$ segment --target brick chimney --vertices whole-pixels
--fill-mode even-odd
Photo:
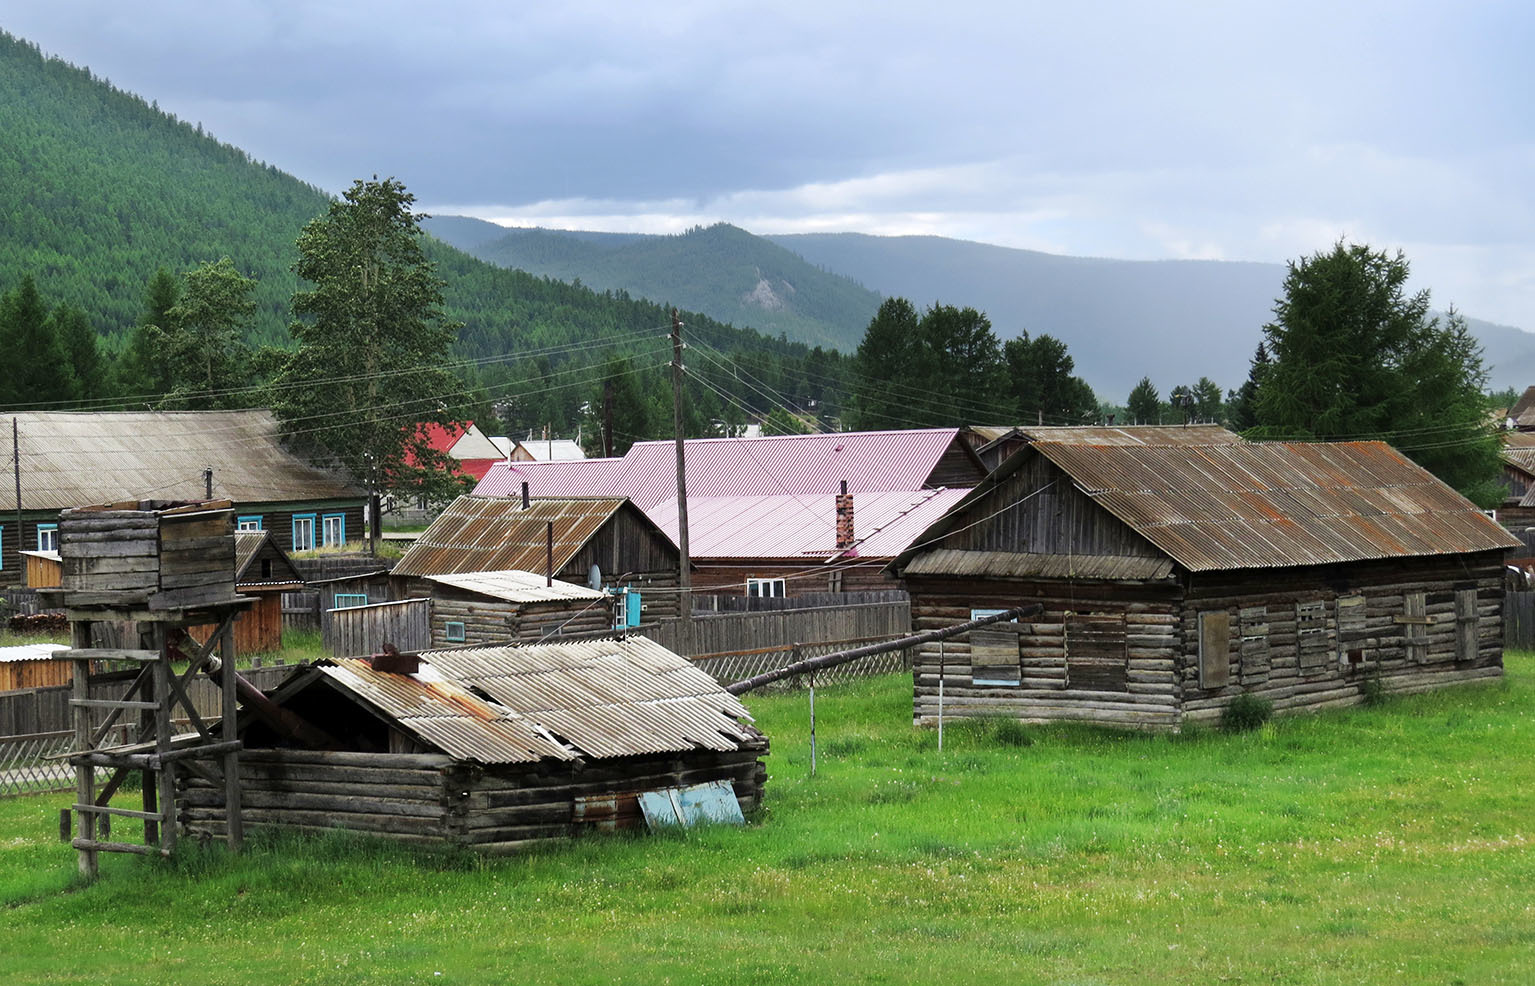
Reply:
[[[835,505],[836,523],[836,547],[838,551],[852,548],[855,539],[853,496],[847,493],[847,484],[845,480],[841,482],[841,491],[836,497]]]

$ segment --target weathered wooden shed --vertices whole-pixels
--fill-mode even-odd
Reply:
[[[761,802],[768,744],[738,700],[685,659],[642,637],[538,646],[439,651],[397,659],[394,672],[357,660],[323,661],[295,672],[270,696],[277,705],[329,732],[328,749],[297,749],[254,714],[241,714],[242,803],[245,825],[319,831],[343,828],[408,842],[462,845],[486,853],[510,852],[599,830],[641,826],[644,795],[713,785],[748,813]],[[220,793],[191,775],[183,786],[180,818],[191,834],[221,834],[224,822]]]
[[[53,550],[21,551],[25,566],[25,586],[32,589],[55,588],[62,586],[62,560],[57,549]]]
[[[255,603],[236,617],[233,628],[235,648],[238,655],[276,651],[282,649],[282,593],[304,589],[304,581],[287,555],[266,531],[235,531],[235,588],[240,595],[254,598]],[[214,626],[191,628],[191,633],[199,639],[205,639]]]
[[[916,629],[932,629],[1019,604],[1043,603],[1046,613],[1027,624],[972,633],[967,641],[923,648],[915,669],[915,719],[934,722],[942,676],[946,715],[1009,714],[1025,720],[1074,719],[1161,730],[1217,717],[1236,695],[1249,692],[1272,700],[1277,710],[1314,709],[1360,702],[1373,681],[1388,690],[1407,692],[1502,674],[1502,558],[1518,542],[1462,496],[1382,442],[1295,444],[1273,443],[1165,446],[1036,442],[1004,464],[892,564],[907,582]]]
[[[610,629],[613,625],[613,594],[523,571],[504,571],[425,576],[431,592],[431,643],[433,647],[502,644],[534,644],[554,636]]]
[[[455,500],[412,545],[391,572],[391,594],[396,598],[431,595],[430,576],[511,570],[537,572],[573,584],[591,584],[594,569],[598,585],[607,588],[631,588],[641,594],[646,621],[676,616],[679,610],[678,596],[680,553],[670,539],[639,509],[622,497],[539,499],[535,498],[463,496]]]

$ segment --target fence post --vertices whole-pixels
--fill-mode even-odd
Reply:
[[[815,707],[815,671],[809,673],[809,698],[811,777],[815,777],[817,768],[816,757],[816,730]]]
[[[940,659],[938,689],[938,704],[937,745],[939,753],[943,752],[944,706],[945,656],[945,640],[939,640],[939,653]]]

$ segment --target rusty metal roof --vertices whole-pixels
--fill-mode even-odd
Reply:
[[[1153,581],[1169,578],[1174,564],[1170,559],[1138,556],[1101,556],[945,549],[938,549],[919,554],[904,568],[904,575],[935,574],[953,576],[1122,580],[1140,580]]]
[[[1190,571],[1329,564],[1369,559],[1486,551],[1518,546],[1515,539],[1454,490],[1383,442],[1313,443],[1251,443],[1190,447],[1114,446],[1039,442],[1033,447],[1068,475],[1087,495]]]
[[[547,563],[547,524],[554,524],[554,569],[559,571],[626,502],[621,498],[534,499],[525,511],[519,497],[485,497],[460,495],[407,550],[391,573],[402,577],[510,570],[543,571]],[[651,523],[636,510],[643,524]]]
[[[606,593],[556,579],[549,585],[545,575],[516,570],[499,571],[425,576],[430,581],[486,596],[512,602],[592,601],[604,598]]]
[[[192,412],[15,412],[19,433],[22,510],[53,510],[153,496],[164,500],[197,500],[205,498],[204,469],[212,467],[214,496],[243,503],[327,499],[363,500],[365,493],[336,473],[307,464],[281,446],[276,420],[268,410]],[[0,509],[15,511],[16,497],[11,484],[0,484]],[[0,433],[0,455],[8,462],[12,455],[11,428]]]
[[[1506,431],[1501,434],[1502,444],[1502,457],[1504,462],[1529,474],[1535,475],[1535,432]]]
[[[315,666],[331,680],[424,741],[458,758],[489,764],[601,758],[697,750],[732,751],[761,741],[744,706],[697,666],[645,637],[522,647],[498,647],[422,653],[422,670],[413,676],[376,671],[364,660],[342,659],[321,662]]]
[[[1017,431],[1032,442],[1047,442],[1102,446],[1151,446],[1166,447],[1245,444],[1239,435],[1215,424],[1191,424],[1187,425],[1149,425],[1114,427],[1098,426],[1074,426],[1048,427],[1020,426]]]

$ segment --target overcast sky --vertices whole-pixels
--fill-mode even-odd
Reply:
[[[0,25],[330,192],[374,173],[402,178],[428,212],[468,214],[516,225],[671,232],[723,219],[757,232],[839,231],[936,234],[1061,253],[1138,259],[1201,258],[1282,261],[1327,247],[1340,236],[1405,251],[1436,305],[1535,330],[1535,216],[1532,209],[1535,5],[1524,3],[1038,3],[647,3],[389,2],[202,2],[54,0],[8,4]]]

